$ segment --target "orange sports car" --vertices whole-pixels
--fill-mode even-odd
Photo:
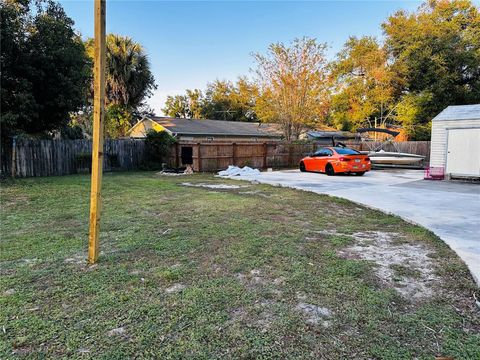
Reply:
[[[309,171],[314,172],[322,172],[328,175],[333,175],[339,173],[352,173],[360,176],[371,170],[371,163],[369,157],[355,150],[345,147],[327,147],[319,149],[314,153],[301,159],[299,166],[301,172]]]

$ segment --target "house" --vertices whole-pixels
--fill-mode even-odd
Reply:
[[[480,177],[480,104],[472,105],[449,106],[439,114],[432,121],[430,168],[442,170],[447,178],[458,177]]]
[[[281,140],[282,136],[280,132],[276,130],[275,125],[258,123],[214,120],[206,120],[163,117],[146,117],[133,126],[129,133],[130,137],[135,138],[142,138],[146,136],[147,132],[151,130],[160,131],[166,131],[182,142],[193,142],[197,143],[208,142],[268,142]]]

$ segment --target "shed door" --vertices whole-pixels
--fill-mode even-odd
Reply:
[[[193,148],[190,146],[182,146],[181,149],[181,161],[183,165],[192,165],[193,163]]]
[[[449,129],[448,132],[447,153],[446,172],[447,174],[464,176],[480,176],[480,128],[475,129],[469,128],[471,129]]]

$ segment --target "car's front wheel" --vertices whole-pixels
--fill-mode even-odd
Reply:
[[[333,166],[331,164],[327,164],[325,168],[325,173],[329,176],[335,175],[335,172]]]
[[[301,172],[306,172],[305,164],[302,162],[300,162],[299,168]]]

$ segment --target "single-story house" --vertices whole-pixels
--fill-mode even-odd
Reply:
[[[175,118],[167,117],[145,117],[130,129],[129,136],[133,138],[142,138],[146,136],[147,132],[151,130],[160,131],[166,131],[182,142],[233,142],[263,142],[278,141],[282,139],[282,134],[278,131],[274,125],[250,122],[245,122],[214,120]]]
[[[446,178],[459,177],[480,177],[480,104],[471,105],[449,106],[445,109],[432,120],[430,168],[439,169],[444,172]]]

